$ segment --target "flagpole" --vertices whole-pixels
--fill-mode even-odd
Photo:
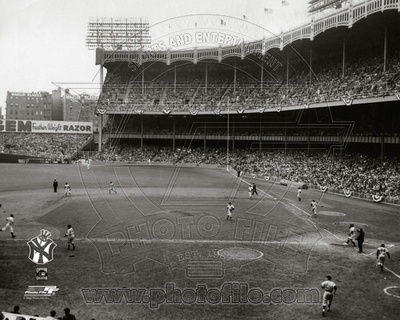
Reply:
[[[229,124],[230,109],[229,104],[228,102],[228,106],[227,123],[227,157],[226,155],[227,159],[227,170],[229,170],[229,128],[230,122]]]

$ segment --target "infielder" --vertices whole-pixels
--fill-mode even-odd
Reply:
[[[315,218],[317,215],[317,202],[314,200],[312,200],[311,203],[311,211],[312,215],[314,215]]]
[[[4,231],[8,229],[10,229],[10,231],[12,238],[15,238],[13,226],[14,224],[14,215],[12,214],[10,214],[10,216],[6,218],[7,222],[7,223],[0,231]],[[1,203],[0,206],[1,208]]]
[[[322,316],[325,316],[326,311],[330,312],[333,299],[333,295],[336,294],[337,287],[335,283],[330,279],[332,279],[330,275],[326,276],[327,280],[322,282],[321,284],[321,288],[325,289],[324,290],[322,302]]]
[[[74,237],[74,231],[71,225],[68,225],[68,229],[65,235],[63,236],[68,237],[68,246],[67,250],[70,250],[70,245],[72,245],[72,250],[75,250]]]
[[[385,244],[382,244],[377,250],[376,254],[378,262],[377,263],[381,270],[381,272],[383,271],[386,255],[387,255],[390,260],[390,254],[387,248],[385,248]]]
[[[249,185],[248,189],[249,197],[250,201],[252,199],[253,189],[252,185]]]
[[[232,213],[234,209],[234,205],[230,202],[229,202],[227,207],[228,213],[227,220],[231,220],[232,222]]]
[[[64,188],[65,192],[65,196],[71,196],[71,188],[69,184],[67,183],[69,182],[66,182]]]

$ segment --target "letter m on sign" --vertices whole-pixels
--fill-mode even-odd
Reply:
[[[37,239],[39,238],[34,238],[27,242],[30,251],[28,258],[34,263],[43,265],[53,260],[53,253],[54,249],[57,245],[50,239],[45,240],[47,241],[41,241]]]

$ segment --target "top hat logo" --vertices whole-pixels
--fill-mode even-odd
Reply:
[[[41,229],[39,234],[38,237],[40,240],[41,241],[46,241],[51,237],[51,233],[48,231],[44,229]]]

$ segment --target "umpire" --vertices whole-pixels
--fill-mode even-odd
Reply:
[[[360,229],[357,229],[358,234],[356,239],[358,242],[359,253],[363,253],[363,247],[362,247],[364,240],[365,234],[362,228],[358,228]]]
[[[54,178],[53,184],[54,192],[56,193],[57,192],[58,184],[57,180],[55,179]]]

